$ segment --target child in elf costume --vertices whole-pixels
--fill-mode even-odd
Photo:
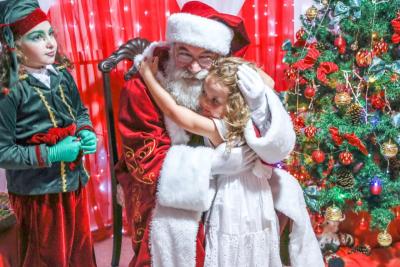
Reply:
[[[0,168],[5,168],[10,201],[17,217],[19,266],[34,267],[38,266],[77,267],[96,267],[90,230],[86,191],[85,187],[89,177],[80,160],[84,154],[96,153],[97,140],[87,110],[82,104],[76,84],[64,65],[56,64],[57,45],[52,28],[45,13],[40,9],[36,0],[11,0],[0,3],[0,38],[1,42],[0,87]]]

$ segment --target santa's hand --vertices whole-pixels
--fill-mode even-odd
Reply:
[[[226,147],[226,143],[223,143],[215,149],[212,161],[211,172],[212,175],[229,175],[241,172],[253,168],[257,155],[250,147],[246,145],[238,147],[232,147],[229,153]]]
[[[243,64],[237,68],[240,70],[237,73],[239,80],[238,85],[243,95],[244,96],[249,107],[252,112],[262,108],[265,109],[266,105],[265,86],[264,82],[260,76],[257,71],[245,64]]]

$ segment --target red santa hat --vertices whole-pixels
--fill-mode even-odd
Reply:
[[[246,32],[242,18],[232,15],[219,12],[210,6],[199,1],[190,1],[183,5],[181,12],[173,14],[168,18],[166,38],[167,42],[179,42],[199,47],[224,55],[231,53],[238,56],[243,54],[250,42]]]

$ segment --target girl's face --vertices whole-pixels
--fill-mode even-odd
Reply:
[[[23,64],[29,67],[36,68],[41,68],[47,65],[54,63],[57,50],[57,43],[55,39],[53,29],[48,21],[44,21],[33,28],[28,32],[21,37],[17,42],[18,49],[22,52],[23,56]]]
[[[204,82],[202,93],[199,100],[200,109],[200,113],[204,116],[208,117],[219,118],[219,119],[223,118],[226,112],[226,107],[228,99],[229,89],[225,86],[220,83],[212,76],[208,76]]]

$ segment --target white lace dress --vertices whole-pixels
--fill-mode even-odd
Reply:
[[[268,177],[253,174],[261,171],[245,170],[235,175],[216,177],[213,181],[216,188],[216,194],[211,208],[208,212],[206,218],[206,250],[205,267],[245,267],[266,266],[275,267],[282,266],[279,253],[279,245],[278,222],[274,208],[271,189],[268,182]],[[214,120],[223,140],[226,133],[225,128],[221,120]],[[211,146],[211,144],[207,139],[206,143]]]

